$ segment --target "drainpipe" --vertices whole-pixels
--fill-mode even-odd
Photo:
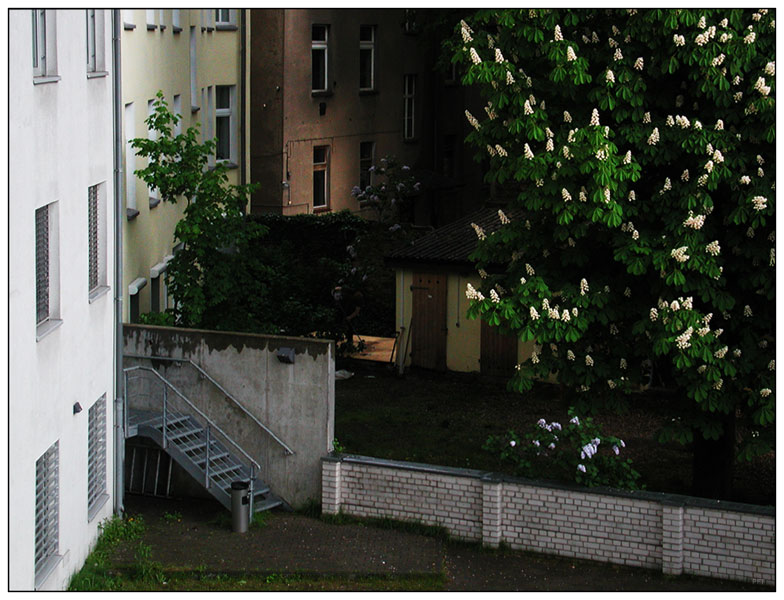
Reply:
[[[114,426],[115,461],[114,478],[114,514],[122,515],[124,511],[124,451],[125,447],[124,422],[124,399],[125,393],[123,371],[123,343],[122,302],[123,298],[122,249],[123,184],[122,137],[121,55],[121,9],[112,9],[112,60],[113,80],[114,194],[114,318],[114,367],[115,371]]]
[[[247,50],[246,39],[246,9],[239,9],[240,15],[241,66],[240,71],[241,82],[240,86],[240,184],[247,184],[246,159],[246,129],[247,117],[246,113],[247,109],[246,104],[246,83],[247,79],[246,75],[247,67],[246,54]]]

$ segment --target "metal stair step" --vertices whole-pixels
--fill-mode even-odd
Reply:
[[[230,453],[226,452],[218,452],[218,453],[210,455],[210,461],[216,461],[226,457],[231,457]],[[194,459],[194,463],[202,467],[206,462],[206,453],[202,457],[198,459]],[[202,444],[201,447],[202,447],[206,444]]]
[[[186,422],[190,419],[190,415],[185,415],[173,416],[169,415],[166,423],[168,431],[169,428],[173,428],[182,423]],[[158,430],[162,429],[163,424],[162,417],[157,425]]]
[[[210,477],[217,477],[231,471],[240,470],[244,467],[238,463],[234,463],[234,464],[215,469],[210,468]]]
[[[170,442],[175,442],[180,439],[185,438],[190,436],[199,435],[204,431],[201,427],[196,429],[191,429],[174,434],[167,433],[167,440]]]
[[[281,500],[275,497],[256,502],[254,499],[254,512],[260,512],[274,508],[283,504]]]

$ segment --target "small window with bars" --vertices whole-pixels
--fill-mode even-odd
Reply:
[[[36,232],[35,236],[36,276],[36,323],[40,324],[49,319],[50,315],[50,232],[49,205],[36,209],[35,216],[35,226]]]
[[[329,146],[318,146],[313,148],[313,208],[327,208],[329,200]]]
[[[47,450],[36,462],[36,495],[35,518],[35,569],[36,579],[45,575],[59,551],[59,440]]]
[[[101,285],[100,276],[99,233],[99,212],[98,185],[88,187],[88,254],[89,276],[89,291],[93,291]]]
[[[106,396],[105,394],[95,402],[88,412],[88,514],[91,514],[106,491]]]

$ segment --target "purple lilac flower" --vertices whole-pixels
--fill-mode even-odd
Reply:
[[[413,187],[416,192],[420,191],[421,185],[419,182],[416,182]]]
[[[540,442],[538,440],[534,439],[533,441],[532,439],[532,444],[537,447],[541,446],[540,445]]]
[[[555,449],[555,443],[550,443],[548,447],[548,448],[552,450],[553,449]]]
[[[559,422],[554,422],[550,424],[552,428],[560,431],[562,428]]]
[[[375,166],[372,166],[368,168],[368,172],[371,173],[375,172],[376,169]]]
[[[619,443],[622,448],[625,448],[625,444],[623,440],[620,440]]]
[[[601,440],[598,438],[594,438],[592,441],[592,442],[594,446],[598,446],[599,445]]]
[[[402,171],[409,171],[410,169],[411,168],[407,165],[403,165],[401,168]]]
[[[357,186],[354,186],[351,192],[352,196],[356,197],[357,196],[361,193],[361,189]]]
[[[516,446],[516,442],[515,440],[511,440],[509,443],[511,447],[515,447]]]
[[[546,428],[546,424],[547,426],[545,419],[541,418],[537,423],[537,425],[543,428]]]
[[[619,450],[618,446],[614,445],[612,446],[613,450],[616,455],[619,455]]]
[[[584,465],[582,464],[578,464],[577,469],[584,473],[586,472],[586,469]]]
[[[577,416],[574,416],[570,421],[571,424],[580,425],[579,420]]]

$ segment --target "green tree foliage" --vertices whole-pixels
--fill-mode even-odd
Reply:
[[[227,167],[220,163],[213,167],[208,166],[209,157],[214,154],[215,140],[199,143],[199,129],[191,126],[185,133],[174,135],[174,128],[181,117],[170,111],[160,91],[154,104],[154,112],[145,120],[153,135],[149,138],[136,138],[130,142],[139,156],[148,159],[148,166],[134,172],[150,186],[158,189],[164,201],[176,204],[184,199],[186,206],[183,217],[175,227],[175,239],[183,245],[169,264],[166,277],[169,290],[176,302],[172,312],[178,326],[244,330],[250,316],[249,308],[237,290],[244,289],[251,293],[258,288],[258,273],[253,270],[246,259],[250,242],[266,233],[264,228],[245,219],[245,209],[252,186],[228,184]]]
[[[463,84],[478,88],[487,103],[484,115],[465,114],[475,129],[466,140],[491,160],[487,180],[519,188],[511,220],[500,210],[501,228],[490,236],[477,227],[480,242],[475,257],[478,267],[489,273],[478,290],[468,288],[472,314],[516,333],[523,340],[537,340],[535,355],[521,365],[513,383],[520,392],[530,388],[532,379],[554,373],[589,405],[617,402],[650,381],[662,382],[687,398],[660,439],[687,442],[735,435],[726,425],[736,414],[740,456],[749,459],[772,448],[774,441],[775,369],[775,10],[483,10],[461,22],[445,46],[464,71]]]

